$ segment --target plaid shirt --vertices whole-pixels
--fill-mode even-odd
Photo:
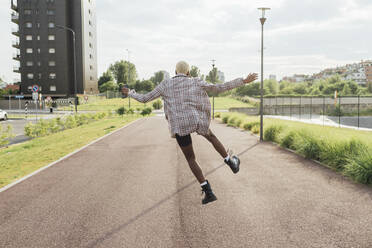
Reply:
[[[130,91],[129,96],[140,102],[144,103],[162,96],[164,103],[164,109],[165,115],[168,121],[170,130],[172,137],[176,134],[184,136],[194,132],[203,135],[208,133],[211,117],[211,106],[207,91],[218,93],[232,89],[243,85],[243,79],[241,78],[222,84],[214,84],[208,83],[198,78],[191,78],[179,73],[177,76],[163,81],[152,91],[146,94],[139,94],[132,90]]]

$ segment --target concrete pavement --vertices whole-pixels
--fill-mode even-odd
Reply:
[[[207,141],[198,135],[193,135],[194,151],[218,198],[215,202],[202,207],[200,187],[194,179],[181,152],[174,139],[170,138],[166,123],[161,116],[145,119],[102,140],[0,194],[0,247],[372,247],[372,188],[356,184],[321,166],[268,143],[259,144],[256,137],[236,129],[213,123],[212,129],[225,145],[239,154],[242,161],[240,173],[234,175]]]

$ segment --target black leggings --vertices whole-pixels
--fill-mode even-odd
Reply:
[[[178,134],[174,135],[176,136],[177,143],[180,145],[178,146],[185,147],[189,145],[192,144],[191,134],[190,136],[190,134],[183,136],[179,136]]]

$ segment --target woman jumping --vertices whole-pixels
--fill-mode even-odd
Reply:
[[[192,141],[190,134],[194,132],[205,137],[214,147],[234,173],[239,172],[240,160],[236,155],[230,156],[222,144],[212,132],[209,127],[211,119],[211,106],[207,92],[211,92],[220,93],[252,82],[257,79],[257,74],[253,73],[248,75],[246,79],[239,78],[229,82],[221,84],[212,84],[198,78],[194,78],[190,77],[190,67],[186,62],[182,61],[177,63],[175,72],[177,76],[163,81],[152,91],[146,94],[139,94],[132,90],[125,88],[122,89],[122,93],[131,97],[140,102],[145,103],[160,97],[163,99],[165,116],[169,124],[171,135],[175,137],[187,161],[192,172],[199,182],[205,195],[202,204],[206,204],[217,199],[213,192],[209,183],[205,178],[201,169],[196,161],[195,155],[193,150]]]

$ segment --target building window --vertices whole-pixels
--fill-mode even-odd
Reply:
[[[33,12],[29,9],[25,9],[24,12],[25,15],[31,15],[32,13]]]
[[[40,68],[41,65],[41,62],[39,62],[41,61],[37,62],[37,64]]]
[[[42,77],[42,73],[37,74],[39,75],[39,79],[43,78]]]
[[[33,61],[27,61],[26,64],[28,66],[33,66]]]
[[[49,51],[49,53],[54,54],[55,52],[55,48],[50,48]]]
[[[33,79],[34,78],[34,74],[30,73],[28,73],[27,76],[28,79]]]
[[[56,86],[55,85],[51,85],[50,87],[50,91],[54,91],[55,93],[56,89]]]
[[[55,66],[56,64],[56,62],[54,61],[49,61],[48,65],[49,63],[49,66]]]
[[[92,37],[92,33],[90,32],[89,31],[89,36]]]
[[[37,35],[37,40],[40,41],[40,35]]]
[[[46,14],[47,12],[47,15],[54,15],[55,14],[54,10],[47,10]]]
[[[93,70],[93,66],[91,64],[90,66],[90,70]]]
[[[33,38],[32,35],[26,35],[26,40],[30,41],[34,39]]]
[[[35,12],[37,16],[40,12],[39,9],[36,9]]]
[[[93,58],[92,54],[88,55],[90,56],[90,59],[94,59]]]
[[[92,23],[89,19],[89,25],[92,26]]]
[[[56,78],[56,74],[54,73],[50,73],[49,76],[50,79],[55,79]]]
[[[54,28],[55,27],[55,23],[53,22],[49,22],[48,25],[49,28]]]
[[[26,28],[32,28],[32,23],[30,22],[26,22],[25,25]]]
[[[31,48],[27,48],[26,51],[26,53],[31,54],[33,53],[33,49]]]
[[[92,14],[90,9],[89,8],[88,13],[91,15]]]
[[[91,76],[90,75],[90,80],[93,81],[93,77]]]
[[[37,23],[37,28],[40,28],[40,23]]]
[[[92,48],[93,47],[91,43],[89,43],[89,47]]]
[[[40,54],[41,53],[41,49],[39,47],[37,50],[38,54]]]
[[[55,40],[55,35],[48,35],[48,40],[53,41]]]

